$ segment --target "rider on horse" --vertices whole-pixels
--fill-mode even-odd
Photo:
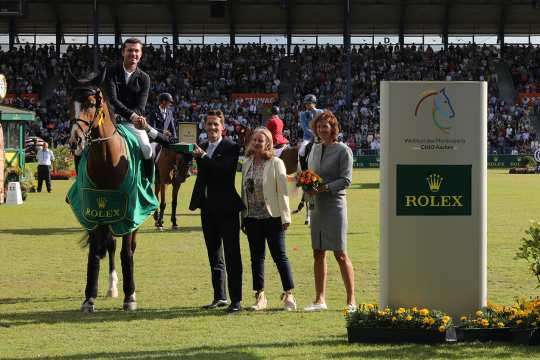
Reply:
[[[300,112],[299,119],[299,125],[303,132],[303,137],[300,146],[298,159],[301,171],[307,170],[308,158],[315,139],[312,131],[310,125],[314,118],[323,112],[323,110],[316,108],[316,96],[312,94],[309,94],[304,97],[304,102],[305,111]],[[304,194],[297,208],[294,213],[301,211],[307,199]],[[310,223],[310,211],[308,206],[306,214],[306,219],[305,223],[306,225]]]
[[[313,133],[310,127],[310,123],[315,117],[323,112],[323,110],[316,108],[316,104],[317,100],[315,95],[309,94],[304,97],[304,102],[305,111],[300,112],[299,121],[299,125],[303,132],[303,137],[302,142],[300,146],[299,155],[300,165],[302,170],[307,170],[307,158],[311,150],[312,144],[313,146],[314,137]]]
[[[139,39],[133,38],[127,38],[122,47],[122,55],[123,59],[122,63],[117,64],[108,69],[105,87],[106,92],[114,113],[117,115],[116,119],[117,123],[124,123],[129,130],[136,136],[144,161],[144,167],[146,176],[151,180],[154,170],[152,157],[153,151],[147,132],[140,128],[140,124],[146,122],[146,118],[143,116],[150,88],[150,76],[138,67],[143,52],[143,44]]]
[[[166,92],[160,94],[158,98],[159,104],[154,108],[150,111],[148,119],[148,124],[152,127],[161,132],[171,139],[176,139],[175,118],[174,120],[173,112],[170,108],[174,101],[172,95]],[[160,148],[157,144],[153,145],[153,151],[156,162]]]
[[[289,141],[284,137],[283,132],[284,124],[283,120],[279,117],[280,109],[278,106],[272,106],[271,112],[272,116],[268,121],[266,126],[272,135],[272,139],[274,144],[274,148],[275,156],[279,157],[282,151],[286,148],[289,143]]]

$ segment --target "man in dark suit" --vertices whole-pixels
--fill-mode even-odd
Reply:
[[[117,116],[116,121],[124,123],[133,133],[137,137],[144,161],[145,172],[147,177],[151,178],[153,172],[152,149],[146,131],[136,128],[134,123],[140,123],[145,120],[144,113],[150,87],[150,76],[139,68],[138,64],[142,56],[143,46],[142,42],[138,39],[134,38],[127,38],[122,46],[122,53],[123,61],[110,67],[107,71],[107,76],[105,82],[105,90],[112,109]]]
[[[205,129],[208,135],[208,142],[200,147],[196,146],[193,154],[197,162],[198,173],[190,204],[190,210],[201,209],[201,221],[211,269],[214,298],[212,302],[203,308],[214,308],[227,305],[227,299],[225,289],[225,269],[226,267],[228,288],[231,302],[227,310],[231,312],[240,311],[242,294],[242,267],[239,236],[240,227],[239,218],[239,212],[243,209],[243,204],[235,188],[235,178],[240,146],[228,139],[222,138],[224,127],[224,117],[222,112],[218,110],[210,110],[205,121]]]

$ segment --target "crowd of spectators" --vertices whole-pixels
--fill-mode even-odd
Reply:
[[[148,107],[155,106],[160,92],[170,92],[175,98],[174,112],[176,120],[197,122],[201,130],[205,113],[210,109],[221,109],[226,115],[227,135],[237,140],[239,125],[252,127],[264,124],[268,116],[267,110],[257,103],[231,99],[231,93],[278,93],[286,134],[294,144],[301,135],[297,119],[302,107],[301,100],[306,93],[314,93],[318,99],[318,107],[330,109],[336,113],[342,126],[341,138],[358,154],[377,154],[380,146],[379,84],[381,80],[484,80],[488,82],[488,152],[497,154],[528,153],[535,150],[538,145],[530,117],[539,113],[533,103],[506,103],[499,98],[496,62],[507,61],[517,91],[536,92],[537,81],[540,77],[540,69],[537,65],[538,49],[531,47],[505,47],[502,53],[497,47],[475,45],[451,46],[446,50],[435,51],[430,47],[407,46],[402,48],[395,46],[358,46],[352,48],[352,109],[346,106],[347,85],[344,67],[345,57],[341,46],[294,47],[291,56],[287,57],[284,47],[261,45],[228,46],[224,45],[184,46],[175,49],[165,46],[146,46],[140,66],[149,73],[152,81]],[[93,76],[93,48],[88,46],[69,46],[60,61],[55,58],[53,46],[28,46],[0,53],[0,72],[7,75],[9,86],[8,92],[16,94],[14,105],[35,110],[39,120],[29,131],[48,140],[55,146],[64,143],[68,136],[69,121],[66,96],[69,90],[68,68],[64,65],[67,61],[76,77]],[[112,46],[104,46],[99,49],[100,66],[104,66],[120,60],[120,51]],[[24,93],[39,93],[40,99],[33,103],[23,97]]]

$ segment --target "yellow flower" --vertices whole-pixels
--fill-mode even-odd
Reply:
[[[463,321],[461,322],[467,321],[468,317],[467,319],[467,316],[461,316],[460,320]]]
[[[448,316],[444,316],[442,319],[443,324],[445,325],[450,321],[450,317]]]
[[[381,311],[379,311],[378,310],[377,315],[381,317],[385,315],[385,313]]]
[[[406,310],[404,308],[400,307],[399,309],[398,307],[397,314],[401,314],[405,313]]]
[[[367,304],[366,307],[370,310],[374,309],[374,305],[372,304]]]
[[[523,322],[523,320],[517,320],[516,323],[518,326],[522,324]]]
[[[344,308],[342,311],[343,316],[344,315],[347,315],[348,313],[348,308]]]
[[[499,328],[503,328],[504,327],[504,323],[500,322],[498,323],[497,324],[497,325]]]
[[[397,319],[395,316],[391,318],[392,323],[393,322],[396,322],[397,320]]]
[[[409,315],[405,318],[406,321],[410,321],[414,318],[410,315]]]
[[[411,309],[413,313],[419,312],[418,311],[417,307],[414,307]]]
[[[392,310],[388,307],[387,306],[384,310],[384,313],[389,314],[391,311]]]
[[[429,310],[424,308],[419,311],[419,312],[421,316],[427,316],[429,314]]]
[[[439,326],[438,331],[442,333],[446,331],[446,330],[445,326]]]
[[[489,323],[489,321],[485,319],[482,319],[481,322],[480,322],[483,327],[488,327]]]
[[[483,312],[479,310],[474,314],[478,317],[482,317],[483,316]]]

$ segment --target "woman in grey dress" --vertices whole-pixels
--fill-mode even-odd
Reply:
[[[308,193],[314,197],[314,208],[311,215],[311,236],[314,255],[314,270],[316,295],[313,304],[304,309],[308,311],[326,310],[325,296],[327,273],[326,250],[333,251],[340,268],[347,294],[347,305],[350,311],[356,309],[356,302],[354,292],[354,272],[352,264],[347,254],[347,205],[345,189],[351,184],[353,159],[352,152],[348,146],[337,141],[339,130],[339,124],[337,119],[331,111],[325,111],[312,121],[311,127],[319,142],[313,146],[308,162],[308,168],[322,177],[324,183],[313,191]]]

